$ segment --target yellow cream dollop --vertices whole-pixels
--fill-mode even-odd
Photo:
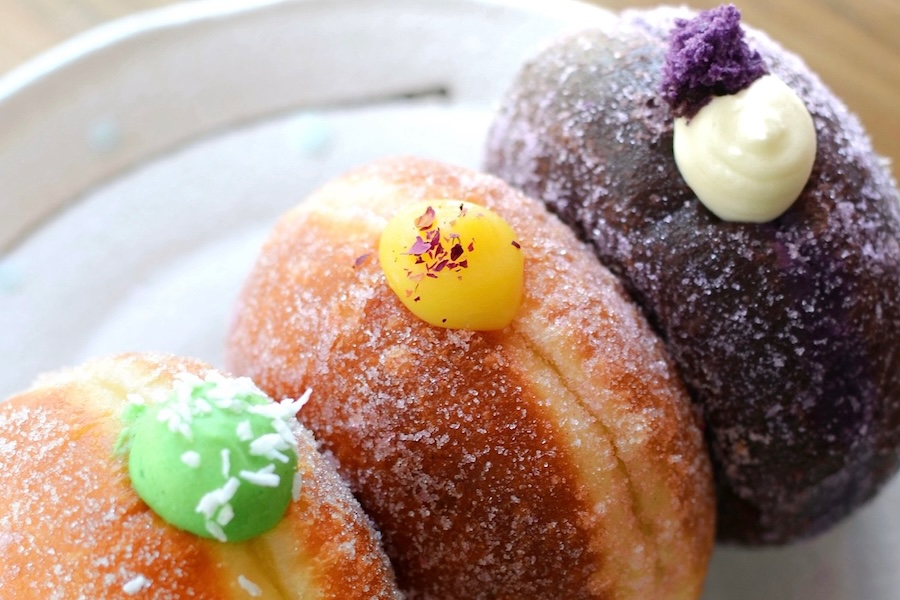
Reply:
[[[519,308],[523,291],[524,259],[515,233],[509,224],[494,212],[482,206],[465,201],[441,199],[413,204],[404,208],[389,221],[382,233],[379,244],[379,260],[389,285],[405,306],[419,318],[434,326],[457,329],[496,330],[509,326]]]
[[[679,170],[687,183],[705,206],[723,220],[758,223],[771,221],[785,212],[799,196],[809,178],[816,155],[816,134],[812,118],[799,96],[777,77],[765,75],[737,94],[717,97],[699,111],[692,119],[677,118],[674,127],[674,153]]]

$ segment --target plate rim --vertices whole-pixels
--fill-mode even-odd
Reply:
[[[316,92],[316,85],[289,85],[271,61],[259,62],[269,51],[264,43],[253,43],[248,54],[225,48],[241,69],[254,64],[260,68],[250,72],[261,89],[269,84],[276,90],[267,94],[243,93],[220,103],[223,75],[216,75],[195,86],[178,86],[193,104],[196,120],[178,114],[179,125],[160,116],[184,99],[166,93],[156,94],[150,102],[112,98],[123,89],[133,94],[150,88],[143,83],[137,87],[134,74],[148,67],[169,74],[172,64],[202,77],[204,64],[196,57],[186,60],[176,53],[194,44],[220,44],[228,37],[236,38],[243,23],[253,20],[273,32],[282,17],[308,16],[312,19],[343,15],[352,25],[351,15],[361,12],[429,16],[437,12],[468,20],[485,10],[546,28],[581,27],[583,23],[611,18],[612,13],[600,5],[578,0],[450,0],[298,0],[197,0],[143,11],[101,24],[46,50],[0,78],[0,211],[6,218],[0,221],[0,256],[13,250],[48,218],[91,189],[148,160],[222,129],[307,106],[328,106],[369,86],[373,97],[379,97],[391,82],[359,83],[353,79],[332,91],[332,97]],[[463,97],[481,92],[470,75],[479,70],[449,69],[449,76],[460,85]],[[397,86],[424,73],[420,63],[410,76],[400,75],[408,69],[396,69],[390,77]],[[315,62],[294,59],[281,62],[279,67],[295,74]],[[287,36],[276,42],[286,51],[302,46],[301,36]],[[116,145],[124,137],[127,141],[110,150],[102,145]],[[371,37],[383,36],[376,27],[371,29]],[[171,93],[174,77],[165,79]],[[149,115],[149,125],[137,122]],[[43,177],[48,169],[55,177]],[[401,35],[394,50],[403,44]]]
[[[360,4],[366,0],[194,0],[143,10],[96,25],[65,39],[34,55],[0,76],[0,120],[6,104],[12,98],[57,72],[91,56],[127,41],[156,32],[182,27],[189,27],[208,20],[232,18],[268,8],[298,4],[315,5]],[[502,0],[442,0],[442,4],[500,7],[520,11],[527,14],[572,18],[579,14],[606,10],[599,4],[593,4],[583,0]],[[431,4],[434,0],[411,0],[424,6]]]

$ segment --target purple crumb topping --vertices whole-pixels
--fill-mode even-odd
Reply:
[[[768,72],[759,53],[751,50],[744,40],[744,32],[740,25],[741,12],[733,5],[724,5],[699,13],[693,20],[677,19],[669,37],[669,47],[663,69],[660,93],[673,110],[676,116],[691,118],[714,96],[728,95],[737,93]]]

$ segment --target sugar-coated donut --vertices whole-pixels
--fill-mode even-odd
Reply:
[[[273,397],[295,397],[309,386],[314,393],[298,415],[332,456],[382,535],[402,589],[412,598],[551,598],[686,599],[699,597],[713,541],[714,509],[710,468],[695,413],[659,341],[616,281],[566,227],[542,207],[491,176],[422,159],[397,158],[361,168],[327,184],[279,221],[263,248],[239,300],[226,354],[231,370],[251,377]],[[389,287],[378,259],[380,235],[394,216],[413,203],[434,204],[447,200],[487,207],[511,225],[524,260],[522,301],[509,326],[486,332],[429,325],[412,314]],[[473,262],[484,239],[475,239]]]
[[[717,482],[720,539],[750,543],[782,543],[821,533],[873,496],[898,469],[900,452],[900,202],[885,161],[876,156],[858,121],[801,61],[755,29],[745,28],[748,47],[760,55],[766,68],[796,93],[811,114],[818,146],[811,173],[793,205],[768,223],[723,221],[705,207],[680,173],[673,150],[673,113],[664,101],[662,84],[670,36],[677,19],[690,20],[698,15],[684,8],[629,11],[611,28],[569,35],[546,48],[523,69],[500,108],[487,142],[486,169],[529,195],[542,200],[594,248],[600,260],[619,276],[660,334],[695,400],[703,409]],[[756,188],[737,186],[740,194]]]
[[[171,356],[131,354],[93,360],[79,367],[46,375],[32,388],[0,404],[0,546],[3,558],[0,582],[3,597],[22,599],[75,598],[196,598],[201,599],[252,598],[400,599],[391,570],[369,521],[332,468],[317,451],[312,436],[300,427],[293,428],[298,444],[299,493],[280,522],[270,531],[241,544],[205,539],[169,525],[146,506],[133,490],[123,458],[113,450],[123,429],[122,415],[127,397],[164,395],[176,377],[185,373],[201,377],[214,371],[200,362]]]

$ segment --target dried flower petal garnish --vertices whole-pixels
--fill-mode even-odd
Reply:
[[[430,324],[443,327],[481,330],[500,329],[509,324],[518,309],[521,299],[524,265],[521,247],[509,225],[495,213],[480,205],[454,200],[436,200],[408,206],[391,220],[383,232],[379,247],[379,258],[389,285],[405,305],[416,315]]]
[[[416,226],[420,229],[429,229],[433,225],[435,217],[435,212],[433,207],[429,206],[423,214],[419,216],[416,220]]]
[[[474,239],[464,249],[459,232],[453,231],[444,234],[441,227],[434,227],[436,214],[434,209],[430,204],[423,214],[416,218],[415,224],[421,233],[406,253],[416,257],[415,265],[420,268],[408,270],[408,276],[411,280],[416,282],[420,281],[422,276],[435,278],[445,270],[455,272],[468,267],[467,254],[471,254],[475,249]],[[449,222],[450,227],[456,227],[460,219],[467,214],[467,208],[461,204],[458,216]]]

